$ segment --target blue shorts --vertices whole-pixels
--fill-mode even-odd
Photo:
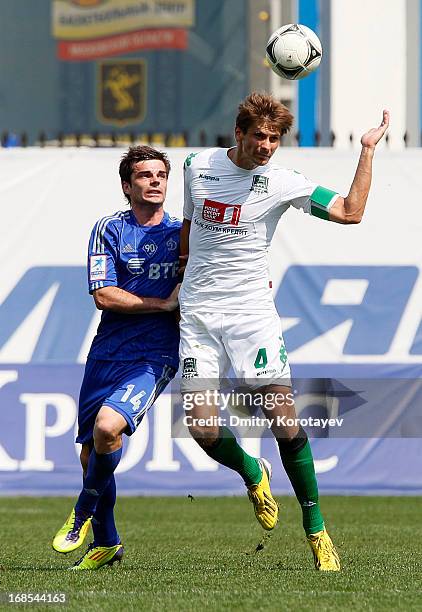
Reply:
[[[79,397],[78,428],[78,435],[75,441],[84,444],[92,440],[95,421],[100,408],[104,405],[111,407],[126,419],[128,426],[125,433],[132,435],[142,420],[144,415],[175,375],[177,369],[164,363],[147,363],[143,361],[115,362],[88,358]]]

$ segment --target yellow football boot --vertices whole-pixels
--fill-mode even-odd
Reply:
[[[95,546],[90,544],[86,553],[69,569],[74,570],[97,570],[106,565],[112,566],[116,561],[120,563],[122,560],[124,552],[124,548],[122,544],[118,544],[114,546],[108,547]]]
[[[55,536],[52,543],[54,550],[61,553],[67,553],[72,551],[81,546],[85,538],[91,523],[92,516],[81,516],[75,513],[75,509],[72,509],[72,511],[65,523]]]
[[[312,550],[314,558],[315,568],[320,571],[340,571],[340,562],[338,554],[326,530],[325,529],[321,531],[307,536],[307,540]]]
[[[262,476],[259,484],[248,486],[248,497],[253,504],[256,517],[258,521],[265,530],[271,530],[276,526],[278,519],[278,506],[272,495],[270,488],[270,483],[272,471],[270,463],[264,459],[258,459],[262,470]]]

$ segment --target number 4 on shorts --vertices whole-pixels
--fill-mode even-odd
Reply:
[[[257,369],[261,369],[266,367],[268,363],[267,353],[266,348],[259,348],[255,359],[254,366]]]

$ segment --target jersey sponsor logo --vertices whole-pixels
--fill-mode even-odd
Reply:
[[[175,262],[150,263],[149,268],[148,278],[154,280],[162,278],[176,278],[178,274],[179,262],[175,260]]]
[[[90,281],[92,282],[106,279],[106,255],[91,255],[90,258]]]
[[[136,249],[129,243],[124,246],[122,250],[122,253],[132,253],[136,252]]]
[[[151,256],[155,254],[157,252],[158,248],[155,242],[151,241],[147,243],[146,243],[142,246],[142,250],[148,255]]]
[[[261,194],[268,193],[268,185],[269,181],[268,177],[267,177],[260,175],[253,175],[252,180],[252,184],[250,190],[254,192],[254,193]]]
[[[205,199],[202,212],[202,217],[204,220],[218,223],[233,225],[238,226],[241,212],[241,205],[230,205]]]
[[[143,265],[145,261],[145,258],[132,258],[128,260],[127,265],[127,270],[131,273],[135,275],[139,275],[144,273],[144,270]]]
[[[175,251],[177,248],[177,242],[172,238],[171,238],[166,242],[166,246],[168,250],[169,251]]]
[[[221,178],[210,175],[204,174],[200,173],[202,174],[199,174],[199,179],[201,179],[213,181],[219,181],[220,179]]]
[[[184,358],[183,363],[182,379],[183,378],[189,378],[198,377],[197,364],[197,359],[192,357],[187,357],[189,358]]]
[[[194,217],[193,222],[202,229],[212,232],[216,233],[220,233],[228,235],[241,236],[245,236],[249,233],[246,229],[237,227],[231,227],[223,224],[219,225],[212,225],[199,220]]]

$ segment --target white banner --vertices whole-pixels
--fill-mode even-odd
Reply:
[[[375,155],[373,184],[363,223],[349,227],[322,221],[291,209],[282,219],[276,232],[270,254],[274,293],[283,324],[290,360],[294,363],[324,363],[420,364],[422,360],[422,285],[419,275],[421,262],[420,243],[422,216],[420,197],[422,190],[422,150],[407,150],[399,154],[380,151]],[[30,363],[37,354],[38,362],[58,360],[41,347],[46,328],[57,329],[48,318],[54,308],[60,321],[61,274],[82,273],[86,263],[87,243],[91,229],[98,218],[126,207],[119,180],[118,165],[124,149],[2,149],[0,153],[0,188],[3,201],[0,250],[2,264],[0,274],[0,363]],[[323,185],[346,195],[353,177],[357,161],[356,152],[340,152],[330,149],[297,149],[283,148],[276,155],[278,161],[301,172]],[[175,216],[182,216],[182,164],[190,150],[168,149],[172,165],[166,209]],[[83,362],[99,316],[93,311],[91,324],[79,332],[82,338],[74,359],[63,349],[70,361]],[[74,310],[82,309],[88,319],[91,315],[79,301],[88,299],[83,283],[70,293]],[[45,285],[40,286],[41,269]]]

